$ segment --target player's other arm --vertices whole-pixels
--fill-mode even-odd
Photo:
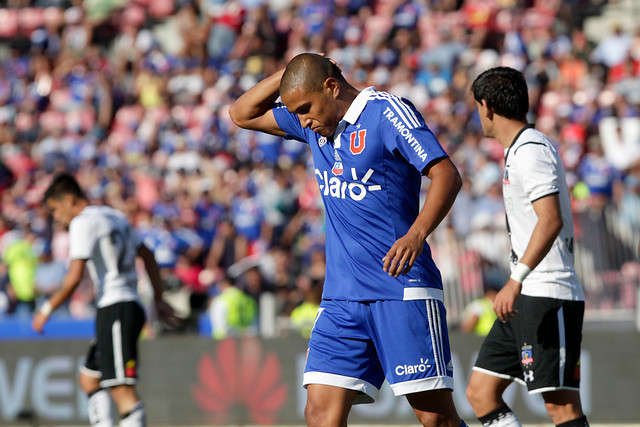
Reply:
[[[463,312],[463,318],[459,326],[461,331],[465,333],[472,333],[478,322],[480,318],[479,314],[473,311],[470,311],[466,313]]]
[[[425,233],[423,240],[427,238],[443,220],[451,208],[462,186],[462,179],[456,167],[448,157],[444,157],[435,160],[426,167],[423,172],[431,181],[424,206],[412,227]]]
[[[69,268],[62,282],[61,288],[57,291],[46,301],[38,312],[34,316],[32,323],[32,328],[37,332],[41,333],[51,313],[71,296],[81,281],[84,273],[85,264],[87,260],[83,259],[73,259],[70,263]]]
[[[263,132],[283,137],[285,136],[285,132],[280,129],[271,110],[279,95],[279,91],[280,81],[284,72],[284,69],[266,78],[247,91],[232,104],[229,110],[230,117],[236,125],[242,128]]]
[[[538,218],[538,222],[534,228],[530,241],[523,255],[519,261],[527,266],[532,270],[543,260],[550,250],[563,227],[563,222],[560,208],[559,195],[555,193],[541,198],[532,203],[534,210]]]
[[[462,180],[453,162],[446,156],[435,160],[425,167],[422,173],[432,180],[424,205],[416,219],[404,237],[397,240],[383,259],[383,270],[391,276],[397,277],[401,274],[407,274],[422,251],[426,239],[436,228],[448,213],[462,185]]]
[[[528,245],[523,255],[519,260],[519,264],[522,264],[532,271],[541,262],[548,253],[556,239],[562,230],[563,224],[558,194],[554,193],[543,197],[537,200],[532,203],[535,212],[538,217],[538,220],[534,228]],[[522,286],[522,281],[512,276],[497,295],[494,301],[494,310],[500,319],[503,321],[514,316],[516,312],[513,307],[521,292]]]
[[[146,245],[142,244],[138,247],[137,254],[143,262],[154,292],[154,304],[159,317],[170,325],[175,325],[177,321],[177,318],[173,309],[170,305],[163,300],[163,287],[159,268],[153,253]]]

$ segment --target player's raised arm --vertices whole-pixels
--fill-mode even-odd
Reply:
[[[280,129],[271,110],[275,102],[279,95],[279,88],[284,69],[261,81],[237,99],[231,106],[229,112],[231,118],[234,123],[240,127],[247,129],[263,132],[280,136],[285,136],[285,132]]]

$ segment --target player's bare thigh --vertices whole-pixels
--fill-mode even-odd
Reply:
[[[458,415],[452,397],[452,391],[448,389],[438,389],[409,394],[406,396],[408,401],[413,408],[419,421],[425,426],[430,427],[460,427],[461,421]]]
[[[328,385],[318,384],[309,384],[307,387],[307,403],[305,409],[305,419],[309,427],[342,427],[347,425],[347,419],[352,406],[358,393],[358,391]]]

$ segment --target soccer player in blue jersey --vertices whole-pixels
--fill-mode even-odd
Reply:
[[[306,53],[294,57],[285,69],[263,80],[240,97],[230,108],[230,116],[238,126],[308,143],[314,159],[315,173],[326,210],[326,249],[327,267],[322,301],[311,335],[303,382],[308,392],[305,416],[308,426],[346,426],[352,404],[371,402],[386,377],[396,395],[405,395],[423,426],[454,427],[467,425],[458,417],[452,398],[453,375],[441,278],[425,240],[447,214],[461,186],[461,179],[456,169],[413,105],[404,99],[370,88],[358,91],[346,81],[337,65],[321,55]],[[429,177],[431,182],[424,207],[418,206],[422,174]],[[279,95],[284,105],[275,104]]]

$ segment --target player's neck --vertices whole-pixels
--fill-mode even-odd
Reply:
[[[352,86],[348,84],[341,88],[338,98],[341,110],[340,113],[340,117],[344,117],[344,116],[350,107],[353,102],[360,92]]]
[[[80,214],[86,207],[90,205],[90,204],[87,200],[81,199],[76,199],[76,201],[74,204],[73,209],[74,217]]]
[[[495,124],[495,129],[494,136],[500,143],[504,148],[509,148],[518,134],[528,123],[517,120],[513,120],[504,118],[500,118],[499,122]]]

